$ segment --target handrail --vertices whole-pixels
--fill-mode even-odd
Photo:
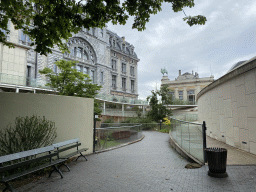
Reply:
[[[128,128],[137,127],[135,126],[140,126],[143,124],[138,124],[140,125],[128,126],[114,127],[98,128],[95,128],[99,130],[102,129],[115,129]],[[111,124],[111,123],[110,122],[110,124]]]
[[[203,124],[193,122],[185,121],[177,119],[171,116],[170,118],[171,118],[175,120],[187,123],[192,124],[198,125],[202,125]]]

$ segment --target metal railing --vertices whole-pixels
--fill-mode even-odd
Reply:
[[[198,114],[181,114],[179,115],[174,115],[173,118],[184,121],[194,122],[198,120]]]
[[[171,129],[170,134],[173,140],[184,150],[198,160],[203,163],[205,162],[204,151],[204,147],[205,149],[204,143],[203,134],[205,126],[203,128],[203,124],[196,123],[180,120],[176,118],[172,117],[171,118]]]
[[[101,128],[96,128],[96,134],[95,151],[99,151],[110,148],[115,147],[122,144],[127,143],[138,140],[139,139],[143,137],[143,135],[141,131],[141,124],[133,124],[125,125],[127,124],[108,123],[104,123],[106,124],[101,124]]]
[[[49,89],[50,88],[49,86],[45,86],[46,82],[45,80],[41,80],[33,78],[21,76],[9,74],[4,73],[0,73],[0,83],[3,84],[8,84],[13,85],[24,86],[36,88],[45,88]]]
[[[0,83],[3,84],[15,85],[20,86],[24,86],[36,88],[50,89],[50,87],[45,84],[48,83],[44,80],[41,80],[34,78],[22,76],[14,75],[12,74],[0,73]],[[141,105],[148,105],[148,102],[145,100],[134,99],[130,98],[126,98],[122,96],[118,96],[108,95],[101,93],[100,93],[96,95],[95,99],[100,100],[105,100],[103,101],[122,103],[126,104]]]
[[[103,112],[104,110],[102,109],[100,110],[102,110],[102,114],[112,116],[119,116],[132,117],[136,117],[138,116],[136,112],[137,111],[128,110],[130,111],[124,111],[112,109],[105,109],[105,113]],[[142,116],[146,115],[148,112],[149,111],[144,111],[144,115],[143,112],[141,112]]]
[[[100,93],[98,94],[97,94],[95,98],[101,100],[112,102],[124,103],[131,104],[144,105],[148,105],[148,101],[144,100],[135,99],[129,98],[125,98],[122,96],[118,96],[108,95]]]

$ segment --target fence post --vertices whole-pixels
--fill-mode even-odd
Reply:
[[[98,118],[98,114],[97,116],[94,112],[94,125],[93,138],[93,154],[95,151],[95,147],[96,133],[96,118]]]
[[[206,150],[206,124],[204,120],[202,126],[203,140],[203,148],[204,162],[205,164],[207,162],[207,158],[205,148]]]

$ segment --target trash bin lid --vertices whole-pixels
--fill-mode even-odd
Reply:
[[[204,149],[207,151],[214,152],[224,152],[228,150],[224,148],[210,147],[212,148],[208,148]]]

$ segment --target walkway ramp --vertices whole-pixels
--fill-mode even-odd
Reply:
[[[214,147],[225,148],[228,150],[227,155],[227,165],[256,165],[256,155],[254,155],[245,151],[239,149],[224,143],[212,138],[207,136],[207,140],[206,138],[207,144],[207,148],[210,147]]]

